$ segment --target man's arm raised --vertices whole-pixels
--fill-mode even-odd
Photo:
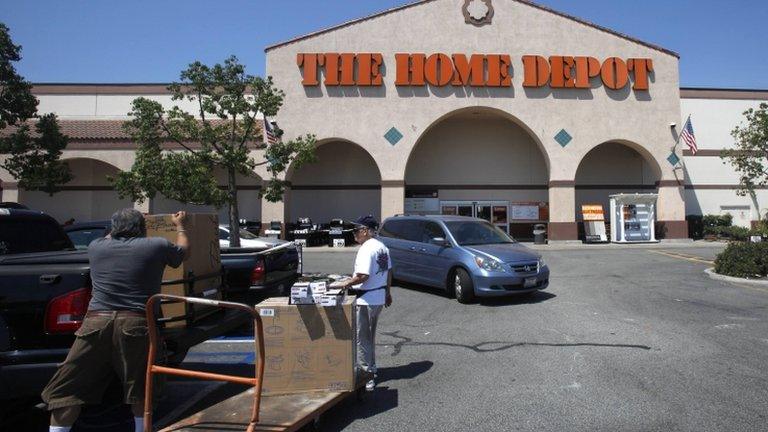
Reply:
[[[176,240],[176,245],[184,251],[184,256],[183,260],[185,260],[189,257],[191,248],[189,240],[187,233],[187,219],[185,211],[179,211],[172,216],[172,222],[175,224],[177,233]]]

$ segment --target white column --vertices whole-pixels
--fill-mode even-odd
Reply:
[[[405,185],[404,180],[383,180],[381,183],[381,216],[382,220],[395,215],[404,213]]]
[[[5,202],[19,202],[19,191],[17,183],[13,182],[3,182],[2,187],[3,187],[2,192],[2,197],[0,201]]]
[[[548,239],[552,241],[573,241],[578,240],[578,229],[575,217],[575,182],[571,180],[549,182],[549,212]]]

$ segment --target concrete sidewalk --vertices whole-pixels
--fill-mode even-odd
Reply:
[[[594,250],[617,249],[677,249],[700,248],[724,248],[728,243],[721,241],[689,240],[677,241],[673,240],[667,241],[662,240],[661,242],[653,243],[623,244],[618,243],[586,244],[579,241],[569,242],[559,242],[542,245],[535,244],[531,242],[520,242],[524,245],[535,250]],[[359,249],[359,245],[344,247],[330,247],[326,246],[312,247],[304,247],[304,254],[321,253],[355,253]]]

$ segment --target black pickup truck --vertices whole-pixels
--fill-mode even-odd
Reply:
[[[249,301],[265,294],[285,294],[290,288],[300,274],[301,251],[295,244],[277,239],[258,237],[249,234],[249,239],[243,242],[244,248],[228,248],[229,233],[220,228],[221,261],[225,276],[225,283],[221,290],[225,300]],[[78,250],[85,250],[90,242],[97,238],[106,236],[110,229],[110,221],[105,220],[79,223],[64,227],[64,231]]]
[[[76,250],[72,242],[54,219],[40,212],[0,208],[0,403],[37,396],[65,357],[74,339],[73,333],[79,328],[90,299],[89,259],[85,250]],[[230,264],[224,281],[230,280],[247,292],[253,287],[289,287],[297,277],[298,255],[296,249],[286,245],[275,253],[269,251],[227,250],[223,255]],[[167,329],[163,334],[171,363],[181,361],[190,347],[248,324],[248,317],[236,311],[228,310],[207,317],[183,329]]]

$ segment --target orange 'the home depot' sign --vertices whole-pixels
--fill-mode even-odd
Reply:
[[[552,56],[524,55],[522,59],[524,87],[578,88],[590,89],[591,80],[599,77],[606,87],[616,90],[624,88],[632,81],[633,90],[649,90],[649,76],[653,71],[652,59],[610,57],[603,61],[587,56]],[[421,53],[400,53],[395,55],[395,86],[435,86],[510,87],[512,83],[512,57],[505,54],[456,54],[450,55],[439,53],[429,55]],[[323,84],[327,86],[383,86],[382,68],[384,61],[382,53],[299,53],[297,57],[297,64],[303,71],[302,85],[316,87],[324,76]]]

